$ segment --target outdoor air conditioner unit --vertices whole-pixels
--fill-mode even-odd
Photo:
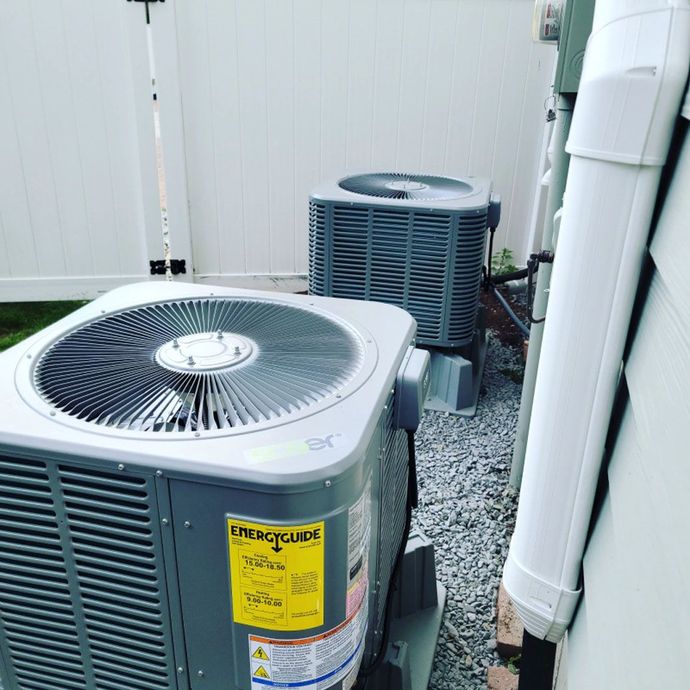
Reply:
[[[351,689],[361,663],[369,666],[380,651],[394,574],[406,539],[414,476],[410,469],[411,435],[420,418],[429,355],[414,348],[415,323],[404,311],[379,304],[168,283],[148,283],[117,289],[0,356],[0,396],[4,402],[0,430],[0,686],[6,690],[228,690],[279,687]]]
[[[500,215],[500,199],[492,194],[490,180],[471,177],[462,178],[394,173],[370,173],[349,176],[319,187],[310,196],[309,290],[310,294],[378,301],[400,306],[413,315],[418,324],[418,343],[454,352],[437,352],[432,355],[433,394],[427,406],[453,412],[468,408],[470,414],[474,413],[484,355],[483,328],[477,329],[478,301],[488,228],[497,226]]]

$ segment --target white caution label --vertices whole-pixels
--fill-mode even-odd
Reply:
[[[350,508],[348,512],[348,540],[346,617],[350,615],[353,611],[358,610],[367,591],[368,579],[368,562],[371,527],[371,483],[369,479],[360,498]]]
[[[279,640],[249,634],[249,654],[252,690],[264,690],[268,687],[297,688],[304,690],[325,690],[341,680],[355,678],[362,655],[367,624],[367,600],[364,596],[359,608],[340,625],[322,634],[307,638]]]

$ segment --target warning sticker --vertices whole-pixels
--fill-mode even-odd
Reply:
[[[252,655],[252,659],[257,659],[265,661],[270,661],[270,658],[262,646],[258,646]]]
[[[234,622],[257,627],[290,631],[302,630],[323,625],[324,591],[324,553],[325,535],[324,522],[285,527],[227,519]],[[263,657],[254,657],[255,661],[268,661]]]
[[[266,679],[270,679],[270,675],[269,674],[266,670],[263,665],[259,665],[253,672],[253,676],[257,678]]]
[[[348,512],[348,543],[346,616],[358,609],[367,590],[368,580],[368,560],[370,539],[371,513],[371,482],[368,481],[361,496]]]
[[[263,690],[267,687],[298,688],[305,690],[324,690],[344,679],[352,686],[361,660],[367,623],[367,605],[365,596],[358,610],[340,625],[325,633],[309,638],[282,640],[249,635],[249,651],[251,671],[252,690]],[[270,658],[259,662],[256,655],[259,650]]]

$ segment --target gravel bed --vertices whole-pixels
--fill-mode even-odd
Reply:
[[[430,684],[430,690],[474,690],[486,687],[486,668],[502,663],[495,651],[496,594],[514,523],[517,495],[508,485],[512,448],[518,415],[523,367],[519,352],[503,345],[490,334],[487,360],[477,414],[472,420],[436,412],[426,412],[416,437],[419,484],[419,505],[412,524],[425,533],[435,544],[437,576],[447,589],[448,597]]]

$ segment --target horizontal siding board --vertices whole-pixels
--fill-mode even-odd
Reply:
[[[682,678],[686,676],[685,669],[678,662],[688,641],[687,621],[671,612],[690,610],[690,579],[687,573],[688,538],[687,527],[690,511],[686,508],[682,522],[669,520],[670,514],[662,507],[666,498],[658,483],[652,483],[644,465],[649,466],[649,454],[643,451],[637,441],[638,428],[630,412],[623,420],[615,453],[609,469],[609,483],[616,544],[612,550],[616,557],[620,580],[615,586],[621,598],[618,610],[611,610],[608,614],[617,619],[618,632],[613,639],[621,640],[618,656],[634,659],[653,659],[653,663],[628,664],[622,671],[619,688],[642,687],[682,688]],[[664,456],[656,453],[653,458],[658,464],[664,464]]]
[[[584,602],[578,611],[568,636],[567,689],[572,690],[627,690],[631,688],[682,688],[687,686],[687,655],[690,639],[685,613],[690,610],[690,571],[687,564],[690,551],[690,464],[688,460],[688,423],[690,415],[690,308],[685,272],[690,262],[690,235],[687,231],[687,219],[690,215],[690,138],[686,138],[650,247],[655,266],[624,372],[629,394],[608,467],[608,491],[584,557]]]
[[[654,458],[665,457],[667,462],[674,462],[679,475],[690,474],[690,466],[685,460],[687,456],[687,426],[690,419],[690,331],[686,324],[681,311],[676,307],[677,295],[669,291],[657,273],[652,281],[645,307],[626,366],[626,376],[633,410],[640,433],[640,441],[645,455]]]
[[[597,527],[588,546],[584,561],[585,581],[584,594],[568,639],[568,690],[625,690],[618,681],[625,658],[617,654],[608,644],[620,630],[618,626],[619,615],[611,614],[620,611],[622,594],[618,585],[620,578],[616,556],[618,542],[612,518],[610,499],[606,498],[597,522]],[[602,678],[606,678],[606,685],[600,686]],[[591,578],[591,573],[597,573]]]
[[[688,268],[690,264],[690,240],[688,230],[688,220],[690,216],[690,136],[686,136],[658,223],[658,228],[653,238],[650,249],[656,266],[673,297],[679,316],[690,323],[690,292],[687,288],[688,282]]]

